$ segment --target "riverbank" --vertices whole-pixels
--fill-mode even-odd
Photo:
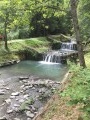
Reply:
[[[39,59],[39,61],[43,59],[43,54],[50,50],[54,49],[55,50],[61,49],[60,48],[62,40],[63,41],[70,41],[70,38],[61,34],[59,35],[53,35],[45,37],[30,38],[26,39],[20,39],[12,40],[8,40],[8,50],[9,51],[5,50],[4,45],[4,41],[1,41],[0,46],[1,46],[0,49],[0,65],[2,66],[3,63],[7,63],[14,60],[16,61],[21,60],[34,60],[38,61]]]
[[[52,99],[52,103],[51,101],[47,107],[46,107],[45,111],[43,110],[44,112],[38,116],[35,120],[90,120],[90,99],[89,98],[90,94],[89,96],[90,90],[89,92],[90,84],[90,63],[89,61],[90,57],[90,53],[89,53],[85,55],[86,65],[87,63],[87,68],[83,69],[82,69],[75,65],[71,65],[70,73],[72,73],[72,77],[69,79],[67,81],[65,85],[63,90],[61,91],[56,92],[55,96]]]

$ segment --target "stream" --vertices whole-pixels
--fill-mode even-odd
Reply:
[[[66,65],[58,64],[45,64],[41,62],[31,61],[22,61],[19,63],[11,66],[0,68],[0,120],[3,120],[4,117],[7,120],[32,120],[34,117],[38,112],[45,104],[49,98],[53,95],[53,90],[57,89],[59,85],[60,88],[60,82],[67,71],[68,70]],[[23,104],[24,102],[25,104],[25,105]],[[29,98],[29,102],[28,100]],[[31,102],[32,100],[32,104]],[[21,107],[22,105],[22,109]]]

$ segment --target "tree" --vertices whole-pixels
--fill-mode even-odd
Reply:
[[[71,6],[71,10],[73,21],[74,29],[77,43],[78,53],[80,63],[80,67],[81,65],[84,69],[86,67],[84,58],[83,49],[81,38],[80,34],[80,30],[78,21],[77,12],[77,3],[78,5],[77,0],[70,0]]]
[[[81,0],[79,3],[78,12],[79,10],[78,14],[79,20],[81,31],[82,37],[84,42],[89,42],[90,42],[90,2],[89,0]],[[88,41],[88,40],[89,40],[89,41]]]

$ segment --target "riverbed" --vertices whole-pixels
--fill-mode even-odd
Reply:
[[[66,65],[58,64],[46,64],[41,62],[31,61],[22,61],[19,63],[11,66],[0,68],[0,93],[1,91],[0,98],[0,117],[8,117],[5,119],[10,120],[13,118],[13,120],[15,120],[16,119],[12,117],[18,116],[18,120],[20,119],[23,120],[32,119],[43,106],[46,102],[52,95],[54,90],[59,86],[60,86],[60,82],[67,71],[67,67]],[[32,104],[31,103],[27,103],[29,104],[29,108],[24,110],[23,114],[16,112],[19,111],[20,113],[20,106],[22,106],[24,102],[27,102],[29,98],[29,100],[33,99]],[[27,116],[30,115],[32,116]],[[41,99],[43,100],[40,100]],[[30,111],[31,110],[33,111]]]

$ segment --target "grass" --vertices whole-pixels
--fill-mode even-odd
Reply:
[[[49,43],[45,37],[39,37],[37,38],[23,39],[12,40],[8,41],[8,44],[9,52],[5,50],[4,46],[4,42],[0,43],[1,47],[0,48],[0,63],[6,62],[10,60],[17,59],[19,59],[18,55],[16,55],[16,52],[20,51],[29,50],[33,53],[34,51],[40,53],[47,51],[47,50],[51,48],[50,47]]]

